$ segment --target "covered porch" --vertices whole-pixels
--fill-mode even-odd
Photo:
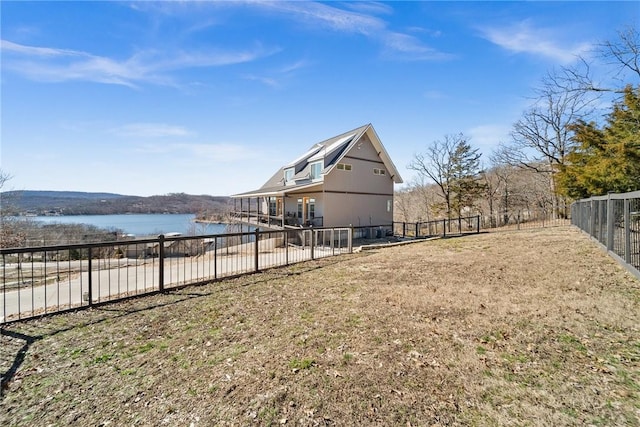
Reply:
[[[245,224],[276,230],[290,228],[323,227],[323,215],[322,192],[297,192],[275,191],[270,193],[256,194],[245,194],[233,196],[234,202],[232,217],[235,221]]]

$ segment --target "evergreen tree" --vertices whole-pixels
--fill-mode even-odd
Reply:
[[[479,161],[481,154],[478,153],[478,149],[473,149],[467,141],[462,138],[456,146],[451,158],[452,172],[451,188],[454,195],[452,202],[452,209],[456,212],[458,217],[462,216],[462,210],[466,207],[472,207],[477,199],[481,197],[484,190],[484,186],[480,180],[480,172]]]
[[[615,192],[626,192],[640,189],[640,86],[634,89],[629,85],[625,90],[623,99],[614,104],[613,110],[607,118],[605,126],[600,130],[594,122],[587,123],[580,121],[570,126],[576,144],[567,157],[567,163],[559,173],[559,188],[562,193],[575,199]]]

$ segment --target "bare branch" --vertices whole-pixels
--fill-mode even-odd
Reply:
[[[630,27],[618,32],[618,39],[616,42],[606,41],[599,45],[601,52],[601,57],[609,61],[609,64],[618,66],[616,76],[623,76],[625,71],[633,73],[636,77],[640,78],[640,32],[634,27]]]

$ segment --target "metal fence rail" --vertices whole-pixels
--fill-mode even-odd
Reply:
[[[535,210],[519,210],[498,216],[483,216],[481,220],[481,229],[488,231],[503,231],[533,229],[561,226],[567,226],[571,224],[570,218],[565,218],[560,215],[544,209],[539,209]]]
[[[154,293],[191,284],[205,283],[224,278],[314,259],[352,252],[352,228],[322,228],[254,232],[185,237],[166,237],[162,235],[152,239],[86,244],[0,249],[0,269],[2,276],[0,287],[0,324],[22,319],[123,299],[137,295]]]
[[[640,278],[640,191],[621,194],[610,194],[606,196],[593,197],[577,201],[571,205],[572,224],[587,233],[604,246],[613,257],[624,265],[635,275]]]
[[[396,236],[400,236],[404,238],[421,238],[439,236],[446,237],[449,235],[458,235],[470,233],[480,233],[481,217],[478,215],[474,216],[435,220],[412,223],[402,222],[393,222],[393,232]]]
[[[0,324],[33,317],[107,302],[193,284],[205,283],[224,278],[319,258],[352,252],[354,241],[393,238],[420,238],[478,233],[482,230],[518,229],[566,224],[568,220],[551,220],[542,216],[522,216],[518,214],[512,223],[507,222],[498,228],[481,216],[474,216],[413,223],[400,222],[384,225],[336,228],[306,228],[183,237],[164,236],[148,239],[83,244],[0,249],[0,271],[2,278],[0,285]],[[624,219],[625,212],[636,220],[625,236],[624,226],[614,229],[611,242],[616,251],[627,250],[629,260],[635,260],[636,269],[640,261],[640,250],[638,217],[633,217],[640,209],[637,197],[634,202],[622,202],[621,206],[612,205],[613,215]],[[592,209],[595,214],[588,222],[597,237],[606,236],[606,221],[600,221],[607,213],[607,207],[590,203],[585,209]],[[630,233],[636,238],[632,242],[624,238]],[[635,207],[627,209],[625,203]]]
[[[487,216],[479,215],[447,219],[442,219],[412,223],[406,222],[393,222],[393,235],[405,238],[443,237],[474,233],[482,231],[503,231],[533,229],[557,226],[570,225],[570,219],[564,218],[554,218],[551,213],[542,211],[517,211],[511,214],[505,215],[498,220],[493,216]]]

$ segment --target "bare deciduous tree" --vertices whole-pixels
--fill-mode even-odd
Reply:
[[[394,212],[396,212],[396,218],[402,222],[411,222],[412,214],[411,216],[412,199],[412,194],[410,188],[406,188],[395,192],[394,197],[395,207]]]
[[[442,199],[442,205],[447,218],[451,218],[454,210],[459,214],[462,208],[466,207],[477,191],[477,180],[479,172],[479,154],[477,149],[472,149],[466,137],[462,134],[456,135],[446,135],[444,139],[435,141],[422,153],[415,154],[413,160],[407,167],[414,170],[422,177],[433,181],[439,190],[439,195]]]
[[[1,191],[0,192],[0,247],[4,248],[9,247],[17,247],[22,245],[25,239],[25,233],[20,228],[14,216],[11,205],[7,199],[3,196]],[[8,181],[12,178],[10,174],[0,169],[0,191],[2,190]]]
[[[623,94],[626,86],[640,79],[640,33],[636,27],[630,26],[618,32],[618,38],[612,41],[605,41],[595,46],[593,59],[589,60],[581,56],[574,65],[562,68],[548,73],[544,80],[546,86],[553,88],[559,93],[563,92],[572,93],[578,92],[596,97],[604,93]],[[611,67],[610,73],[603,75],[597,80],[594,74],[592,64],[595,59],[603,61],[605,65]]]
[[[573,143],[569,125],[589,115],[592,110],[593,99],[587,97],[581,92],[558,92],[553,85],[543,81],[543,85],[538,91],[539,97],[532,107],[523,113],[521,119],[516,122],[511,133],[511,142],[501,145],[494,155],[500,162],[511,165],[532,170],[538,173],[547,175],[551,194],[556,194],[557,185],[555,176],[566,161],[566,157]],[[552,209],[554,217],[559,213],[560,202],[555,195]]]
[[[416,171],[422,177],[426,177],[434,182],[440,190],[440,195],[443,200],[447,218],[451,218],[451,202],[452,190],[451,185],[453,177],[453,167],[451,160],[456,145],[462,137],[461,135],[446,135],[443,140],[434,141],[427,149],[425,153],[416,153],[408,168]]]

